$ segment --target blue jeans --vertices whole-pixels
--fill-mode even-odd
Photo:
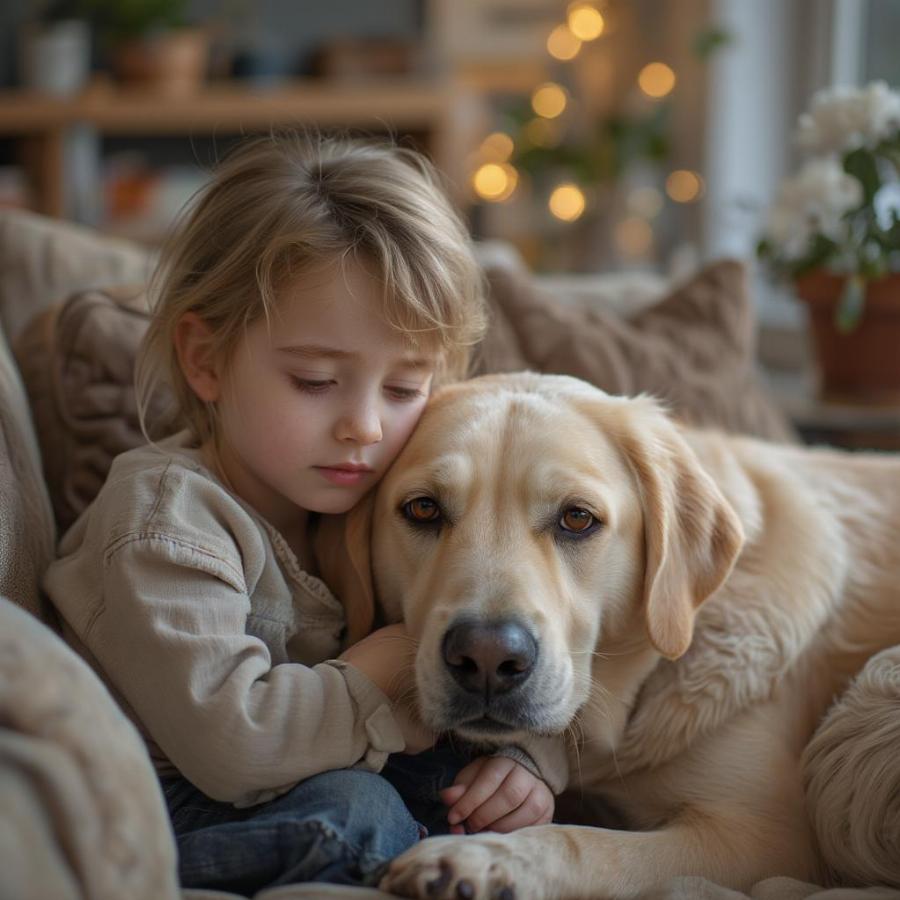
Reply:
[[[310,777],[273,801],[242,809],[210,799],[181,776],[161,780],[178,847],[180,880],[183,887],[215,889],[250,896],[263,888],[310,881],[358,885],[376,884],[386,863],[428,834],[447,833],[446,811],[437,794],[471,758],[465,751],[442,747],[416,756],[392,755],[381,775],[356,769],[334,770]]]

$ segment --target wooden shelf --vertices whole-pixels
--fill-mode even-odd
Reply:
[[[410,83],[356,84],[297,83],[264,91],[241,85],[212,85],[197,94],[168,96],[148,91],[97,86],[73,98],[55,98],[33,92],[13,91],[0,92],[0,134],[29,134],[74,124],[90,124],[110,134],[178,134],[190,130],[260,128],[276,122],[314,123],[325,125],[370,126],[415,128],[431,126],[454,105],[459,88]]]
[[[461,199],[466,181],[465,161],[483,131],[486,117],[479,93],[458,82],[394,81],[332,83],[309,80],[263,90],[237,83],[212,84],[195,94],[171,96],[146,90],[120,89],[108,83],[96,84],[74,98],[57,98],[26,91],[0,91],[0,134],[21,140],[39,211],[49,215],[66,216],[63,177],[66,134],[76,127],[88,127],[105,136],[139,136],[258,133],[272,127],[319,126],[326,128],[360,128],[380,132],[421,133],[435,162],[458,188]]]

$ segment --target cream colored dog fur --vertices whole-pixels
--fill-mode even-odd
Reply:
[[[416,671],[420,712],[428,726],[478,740],[529,741],[536,735],[557,735],[570,746],[571,785],[616,809],[628,830],[552,825],[499,834],[428,839],[395,861],[381,886],[402,895],[435,898],[631,898],[678,875],[699,875],[740,890],[771,874],[826,881],[845,877],[900,882],[900,834],[863,848],[854,872],[822,854],[806,806],[803,754],[829,706],[876,652],[900,643],[900,459],[776,445],[681,428],[650,398],[614,398],[574,378],[524,374],[484,377],[437,393],[413,437],[383,482],[372,505],[373,569],[377,594],[388,621],[404,619],[419,643]],[[829,822],[826,807],[812,813],[824,844],[853,825]],[[504,622],[499,657],[477,635]],[[467,626],[461,649],[447,637],[461,621]],[[851,792],[854,772],[837,774]],[[508,630],[513,661],[502,659]]]

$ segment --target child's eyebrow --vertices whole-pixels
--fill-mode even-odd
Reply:
[[[424,357],[402,357],[397,360],[397,365],[410,369],[423,370],[431,370],[435,368],[435,360]]]
[[[302,345],[300,346],[289,346],[277,348],[279,352],[306,358],[329,358],[342,359],[351,358],[357,354],[347,351],[320,345]]]
[[[277,347],[278,352],[307,359],[351,359],[359,355],[350,351],[321,345],[299,345],[293,346]],[[435,368],[435,359],[423,356],[402,356],[397,359],[396,364],[405,368],[420,370],[429,370]]]

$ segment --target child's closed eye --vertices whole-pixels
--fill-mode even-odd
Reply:
[[[291,382],[296,388],[302,392],[310,394],[320,394],[326,392],[330,387],[336,383],[335,381],[330,379],[324,380],[300,378],[292,375],[290,378]]]
[[[386,386],[384,391],[393,399],[402,402],[412,401],[420,398],[424,396],[424,392],[419,388],[412,388],[400,386]]]

